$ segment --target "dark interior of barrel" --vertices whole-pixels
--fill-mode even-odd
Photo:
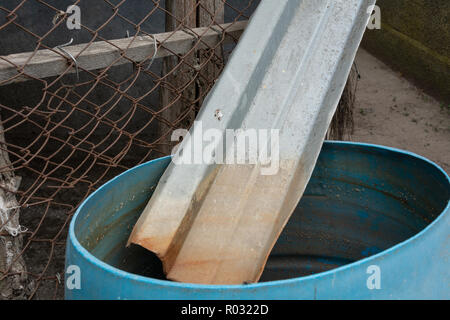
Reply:
[[[449,194],[439,170],[423,160],[404,154],[381,149],[360,148],[355,146],[336,144],[325,144],[305,193],[280,236],[270,255],[260,281],[280,280],[310,275],[339,267],[376,254],[412,237],[429,225],[445,208]],[[90,223],[90,232],[80,239],[81,244],[103,261],[122,270],[152,278],[165,279],[161,263],[154,254],[136,245],[126,248],[125,244],[128,236],[146,201],[141,206],[121,215],[120,219],[108,224],[104,220],[111,220],[98,215],[95,219],[101,223]],[[116,240],[112,240],[108,235],[113,234]],[[92,224],[98,227],[92,230]]]

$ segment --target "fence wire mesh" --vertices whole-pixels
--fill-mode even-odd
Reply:
[[[71,218],[78,205],[91,193],[108,180],[133,166],[170,153],[172,145],[170,138],[173,129],[190,127],[205,97],[216,81],[248,20],[258,4],[258,0],[113,0],[51,0],[0,0],[0,278],[0,299],[47,299],[63,297],[65,239]],[[350,126],[354,88],[348,84],[337,113],[345,116],[337,118],[335,130],[342,136],[342,126]]]
[[[63,290],[65,241],[70,220],[77,206],[100,185],[128,168],[170,153],[170,135],[175,128],[189,128],[203,100],[222,70],[230,53],[237,42],[243,21],[247,20],[259,1],[186,0],[148,1],[127,0],[65,1],[22,0],[16,1],[0,1],[0,105],[1,111],[0,144],[0,210],[1,214],[0,231],[0,299],[23,298],[62,298]],[[68,27],[76,22],[79,17],[80,29]],[[80,15],[73,9],[66,10],[71,5],[78,6]],[[141,40],[147,44],[137,49]]]

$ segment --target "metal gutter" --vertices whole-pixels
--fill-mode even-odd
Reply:
[[[201,159],[205,148],[214,144],[205,158],[218,156],[222,142],[226,145],[225,154],[230,155],[237,144],[226,142],[226,129],[279,129],[279,148],[271,142],[261,148],[271,151],[272,163],[279,160],[274,172],[260,161],[255,164],[219,164],[213,163],[191,164],[170,164],[160,181],[152,197],[135,227],[129,241],[140,245],[158,254],[162,261],[168,278],[184,282],[212,284],[233,284],[258,281],[271,249],[302,195],[311,175],[329,125],[341,95],[358,47],[370,16],[367,10],[376,0],[285,0],[277,1],[263,0],[259,5],[223,73],[205,101],[193,127],[179,147],[183,155]],[[210,128],[220,132],[220,139],[202,141],[203,133]],[[250,158],[250,151],[245,155]]]

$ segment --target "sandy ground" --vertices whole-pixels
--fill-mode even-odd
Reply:
[[[367,51],[360,49],[356,58],[356,62],[361,78],[358,84],[358,90],[356,95],[355,130],[350,140],[378,144],[393,147],[410,151],[425,157],[437,163],[448,173],[450,173],[450,106],[435,100],[403,78],[401,74],[394,71],[381,61],[370,55]]]

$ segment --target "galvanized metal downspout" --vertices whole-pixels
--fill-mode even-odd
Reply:
[[[205,102],[190,135],[181,143],[180,150],[193,153],[194,158],[203,148],[189,150],[194,139],[210,128],[221,130],[223,140],[227,129],[280,129],[279,169],[276,175],[261,175],[262,165],[192,164],[170,164],[132,233],[130,241],[157,253],[162,260],[168,277],[178,281],[219,284],[253,282],[258,280],[270,250],[299,200],[312,172],[328,127],[337,105],[369,17],[367,10],[376,0],[288,0],[276,1],[264,0],[258,7],[222,75]],[[218,146],[223,141],[214,141]],[[203,147],[210,143],[203,141]]]

